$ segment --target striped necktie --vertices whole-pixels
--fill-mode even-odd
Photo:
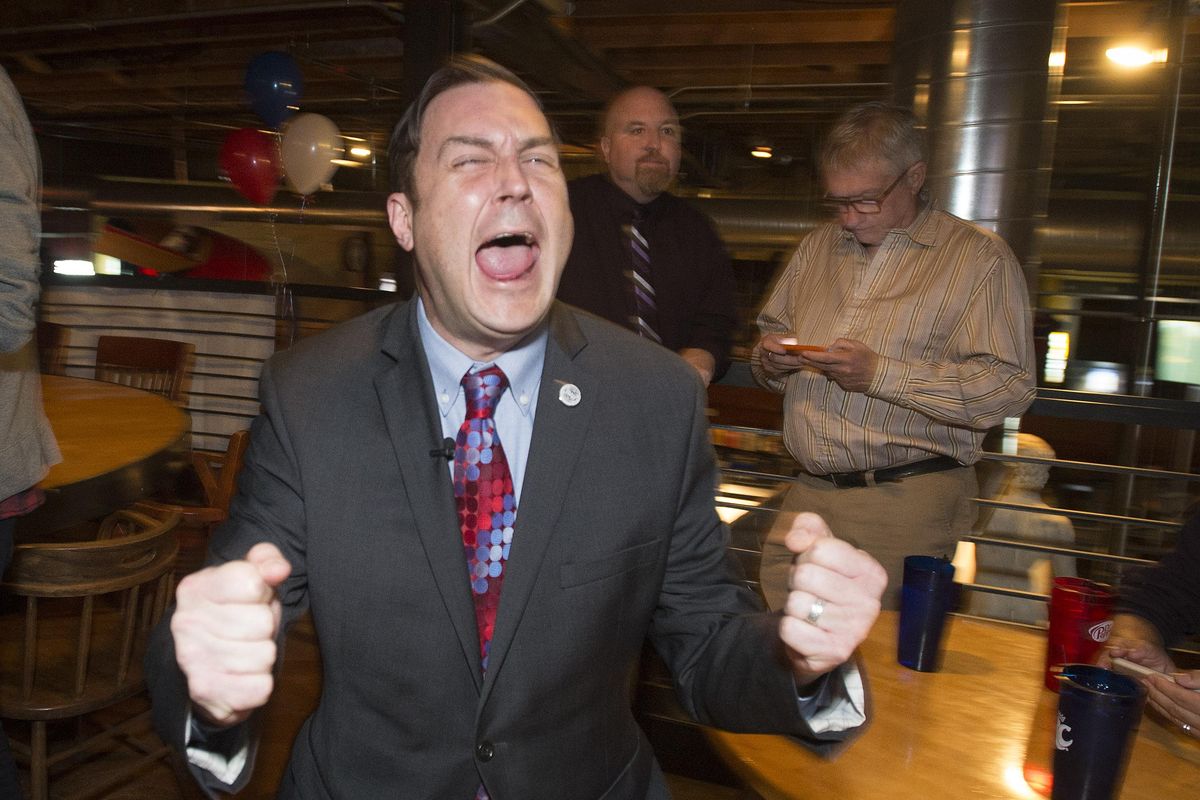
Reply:
[[[631,327],[642,336],[661,344],[661,337],[657,331],[658,323],[658,314],[655,290],[653,286],[649,247],[645,234],[646,222],[643,209],[639,207],[635,210],[632,223],[626,227],[626,234],[629,240],[631,256],[630,268],[626,273],[632,289],[634,304],[634,313],[631,317]]]

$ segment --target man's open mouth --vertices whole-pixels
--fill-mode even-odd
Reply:
[[[478,249],[475,256],[477,265],[486,275],[496,280],[509,280],[519,277],[528,271],[536,260],[539,251],[536,238],[531,232],[520,231],[502,233],[483,243]]]

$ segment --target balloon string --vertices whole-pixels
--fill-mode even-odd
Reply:
[[[286,261],[294,255],[295,241],[292,242],[292,251],[285,258],[279,240],[276,222],[277,216],[275,212],[270,212],[269,217],[271,234],[277,257],[277,267],[272,272],[270,281],[275,298],[275,307],[276,319],[287,323],[285,347],[289,347],[295,343],[297,336],[298,322],[294,300],[294,295],[289,286]],[[307,197],[302,197],[301,206],[301,220],[303,220],[303,212]]]

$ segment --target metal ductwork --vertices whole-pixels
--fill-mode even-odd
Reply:
[[[1080,192],[1050,195],[1047,217],[1036,221],[1035,231],[1043,264],[1058,268],[1137,273],[1145,231],[1143,222],[1145,201],[1142,197]],[[790,249],[808,232],[827,219],[814,203],[783,199],[696,198],[690,201],[712,218],[727,246]],[[1171,219],[1164,242],[1162,263],[1166,274],[1195,274],[1200,270],[1200,204],[1196,199],[1176,197],[1173,201]]]
[[[894,54],[894,100],[909,107],[927,124],[930,192],[948,212],[993,229],[1009,244],[1026,268],[1031,287],[1036,285],[1034,232],[1045,215],[1056,119],[1052,112],[1061,80],[1062,56],[1066,33],[1059,3],[1054,0],[903,0],[898,5]]]

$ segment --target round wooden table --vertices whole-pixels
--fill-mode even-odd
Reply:
[[[1032,783],[1046,779],[1052,758],[1057,695],[1042,687],[1045,634],[1027,628],[961,617],[952,617],[942,670],[936,673],[914,672],[896,663],[897,613],[885,612],[862,647],[872,707],[868,729],[830,760],[818,757],[785,736],[736,734],[705,728],[705,734],[729,766],[766,800],[904,798],[927,800],[973,797],[1031,800],[1042,797],[1024,780],[1027,765]],[[1127,800],[1194,797],[1200,782],[1200,743],[1144,715],[1119,797]]]
[[[162,396],[121,385],[80,378],[43,375],[42,382],[44,407],[64,459],[52,468],[40,485],[46,493],[46,504],[18,521],[18,531],[27,536],[38,536],[106,514],[153,493],[169,489],[178,475],[186,468],[190,420],[186,412]]]

